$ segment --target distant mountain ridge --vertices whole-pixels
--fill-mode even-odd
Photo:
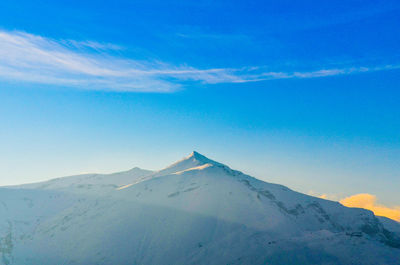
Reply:
[[[61,178],[39,183],[0,188],[0,264],[222,264],[393,264],[400,264],[400,224],[394,221],[375,217],[371,211],[345,207],[338,203],[317,198],[293,191],[282,185],[267,183],[230,168],[223,164],[212,160],[198,153],[194,152],[183,159],[159,171],[152,171],[135,168],[128,171],[111,174],[90,174]]]

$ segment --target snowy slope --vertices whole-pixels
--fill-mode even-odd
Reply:
[[[3,264],[245,264],[400,264],[400,223],[378,219],[370,211],[345,207],[338,203],[317,198],[295,192],[283,186],[264,182],[246,175],[194,152],[189,156],[162,170],[153,172],[136,169],[134,173],[120,173],[99,178],[92,175],[69,177],[48,182],[0,189],[0,201],[8,206],[0,216],[0,253]]]
[[[132,183],[136,181],[142,180],[153,173],[153,171],[141,169],[136,167],[130,170],[111,174],[87,174],[51,179],[53,180],[38,183],[26,184],[18,186],[19,188],[26,189],[55,190],[87,194],[88,193],[103,193],[107,191],[112,191],[116,189]]]

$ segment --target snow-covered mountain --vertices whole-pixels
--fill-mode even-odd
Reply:
[[[164,264],[372,264],[400,264],[400,224],[389,219],[375,217],[371,211],[345,207],[338,203],[309,196],[293,191],[286,187],[261,181],[193,152],[190,156],[162,170],[153,172],[136,168],[125,172],[106,175],[94,174],[59,178],[47,182],[0,188],[0,264]]]

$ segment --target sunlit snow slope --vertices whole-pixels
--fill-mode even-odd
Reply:
[[[345,207],[338,203],[313,197],[296,192],[282,186],[261,181],[193,152],[190,156],[162,170],[154,172],[135,168],[129,171],[106,175],[94,174],[60,178],[46,182],[10,187],[0,188],[0,264],[167,264],[375,264],[400,264],[400,223],[386,219],[377,219],[371,211]]]

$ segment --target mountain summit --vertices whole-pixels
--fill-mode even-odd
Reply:
[[[345,207],[338,203],[295,192],[284,186],[265,182],[231,169],[194,151],[187,157],[159,171],[137,169],[108,175],[92,174],[61,178],[42,183],[0,188],[0,259],[5,264],[216,264],[400,264],[400,224],[394,221],[382,222],[368,210]]]
[[[186,157],[181,160],[176,162],[164,169],[159,171],[157,174],[160,175],[165,175],[194,168],[201,166],[203,166],[207,164],[217,166],[224,166],[224,165],[208,158],[205,156],[195,151],[193,151],[190,155]]]

